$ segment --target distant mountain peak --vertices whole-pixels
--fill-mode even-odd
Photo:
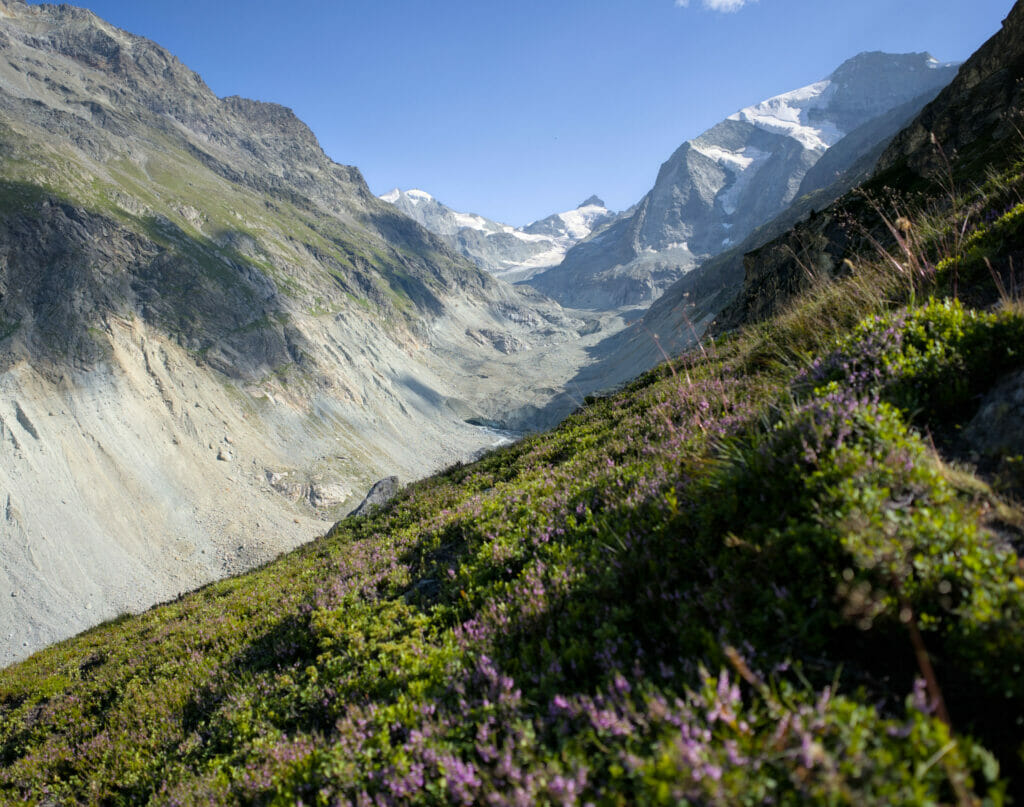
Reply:
[[[930,69],[937,69],[951,66],[956,63],[944,63],[937,59],[928,51],[897,54],[880,51],[864,51],[848,59],[838,66],[828,78],[834,81],[841,80],[845,77],[858,72],[881,69],[890,69],[894,66],[898,66],[913,72],[915,67]]]
[[[435,202],[436,200],[432,195],[422,190],[413,188],[404,191],[396,187],[387,193],[380,196],[383,201],[394,204],[403,199],[414,205],[424,202]]]
[[[518,280],[559,263],[570,248],[610,221],[614,216],[598,196],[592,195],[573,210],[557,213],[518,228],[471,213],[463,213],[448,207],[425,191],[395,188],[379,197],[447,241],[451,247],[484,269],[507,280]]]

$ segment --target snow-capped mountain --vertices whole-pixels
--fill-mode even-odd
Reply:
[[[785,209],[796,197],[826,186],[876,144],[878,138],[891,138],[900,127],[891,112],[907,105],[910,118],[954,78],[956,65],[940,63],[927,53],[895,55],[876,52],[861,54],[847,61],[825,79],[743,109],[682,146],[662,166],[652,191],[628,214],[570,250],[560,265],[530,278],[530,284],[568,306],[592,308],[610,308],[651,303],[668,286],[699,263],[737,243]],[[803,180],[827,152],[829,170],[812,174],[811,188]]]
[[[615,214],[608,210],[600,198],[592,195],[574,210],[552,215],[519,228],[496,222],[476,214],[458,212],[440,202],[427,192],[416,189],[403,191],[396,188],[380,197],[447,241],[452,247],[484,269],[509,281],[523,280],[560,263],[569,249],[615,218]]]

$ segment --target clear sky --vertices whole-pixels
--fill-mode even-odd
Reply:
[[[574,206],[595,192],[616,210],[631,206],[651,187],[660,165],[679,145],[740,108],[824,77],[847,58],[864,50],[929,51],[942,61],[962,61],[998,29],[1013,0],[688,0],[371,0],[78,0],[80,4],[118,26],[158,41],[200,74],[219,96],[236,94],[287,105],[309,124],[333,160],[358,166],[378,195],[393,187],[422,188],[452,207],[518,225]]]

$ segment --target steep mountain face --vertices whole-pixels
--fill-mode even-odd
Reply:
[[[693,140],[685,142],[661,168],[654,187],[630,214],[569,251],[562,264],[532,278],[529,284],[567,305],[582,308],[604,309],[652,303],[670,285],[701,262],[741,242],[757,228],[781,213],[799,196],[826,187],[864,154],[882,133],[894,134],[893,121],[918,110],[952,79],[956,67],[940,63],[927,54],[863,53],[847,61],[826,79],[741,110]],[[819,172],[811,171],[827,152],[831,158]]]
[[[672,285],[645,311],[643,317],[628,328],[609,337],[597,351],[602,357],[599,363],[582,369],[574,384],[591,388],[614,386],[631,378],[638,369],[647,369],[695,344],[715,318],[737,298],[743,287],[746,256],[782,235],[803,221],[825,223],[817,213],[872,176],[876,164],[895,134],[910,124],[919,112],[917,101],[905,105],[858,128],[826,152],[804,178],[798,198],[784,211],[769,222],[757,228],[740,243],[705,261]],[[805,252],[812,241],[806,237],[798,243],[788,245],[787,249],[795,249],[806,266]],[[794,261],[792,267],[803,274],[798,262]],[[813,189],[830,179],[832,184]]]
[[[963,65],[954,80],[903,130],[894,137],[880,157],[870,183],[878,190],[884,186],[905,187],[917,184],[926,188],[932,180],[948,187],[950,170],[967,184],[976,184],[978,176],[1020,153],[1019,111],[1024,103],[1024,6],[1017,2],[999,31]],[[857,198],[845,197],[820,214],[810,218],[744,257],[742,290],[720,314],[716,327],[723,330],[770,317],[816,279],[836,276],[863,245],[843,224],[851,208],[861,205]],[[973,161],[980,155],[984,166],[976,171]],[[933,186],[931,191],[949,192]]]
[[[395,189],[380,197],[439,236],[455,250],[471,260],[479,267],[510,282],[524,280],[561,262],[569,249],[613,220],[616,214],[608,210],[598,196],[591,196],[572,211],[555,214],[518,228],[492,221],[476,214],[460,213],[448,207],[422,190],[403,191]]]
[[[0,0],[0,484],[0,664],[125,610],[137,610],[232,571],[252,566],[318,534],[361,499],[374,480],[397,473],[404,481],[466,457],[500,438],[465,421],[500,419],[522,429],[582,361],[592,323],[571,317],[535,292],[511,287],[474,267],[436,237],[370,192],[357,169],[332,163],[307,127],[284,107],[237,98],[217,99],[200,78],[159,46],[116,29],[83,9]]]

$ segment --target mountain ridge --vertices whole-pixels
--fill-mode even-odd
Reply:
[[[459,212],[445,205],[426,192],[418,189],[403,191],[396,188],[380,197],[417,221],[427,229],[443,238],[454,249],[488,272],[511,282],[521,281],[559,262],[572,246],[608,224],[618,215],[607,209],[599,196],[593,195],[572,210],[554,214],[520,227],[499,223],[476,214]]]

